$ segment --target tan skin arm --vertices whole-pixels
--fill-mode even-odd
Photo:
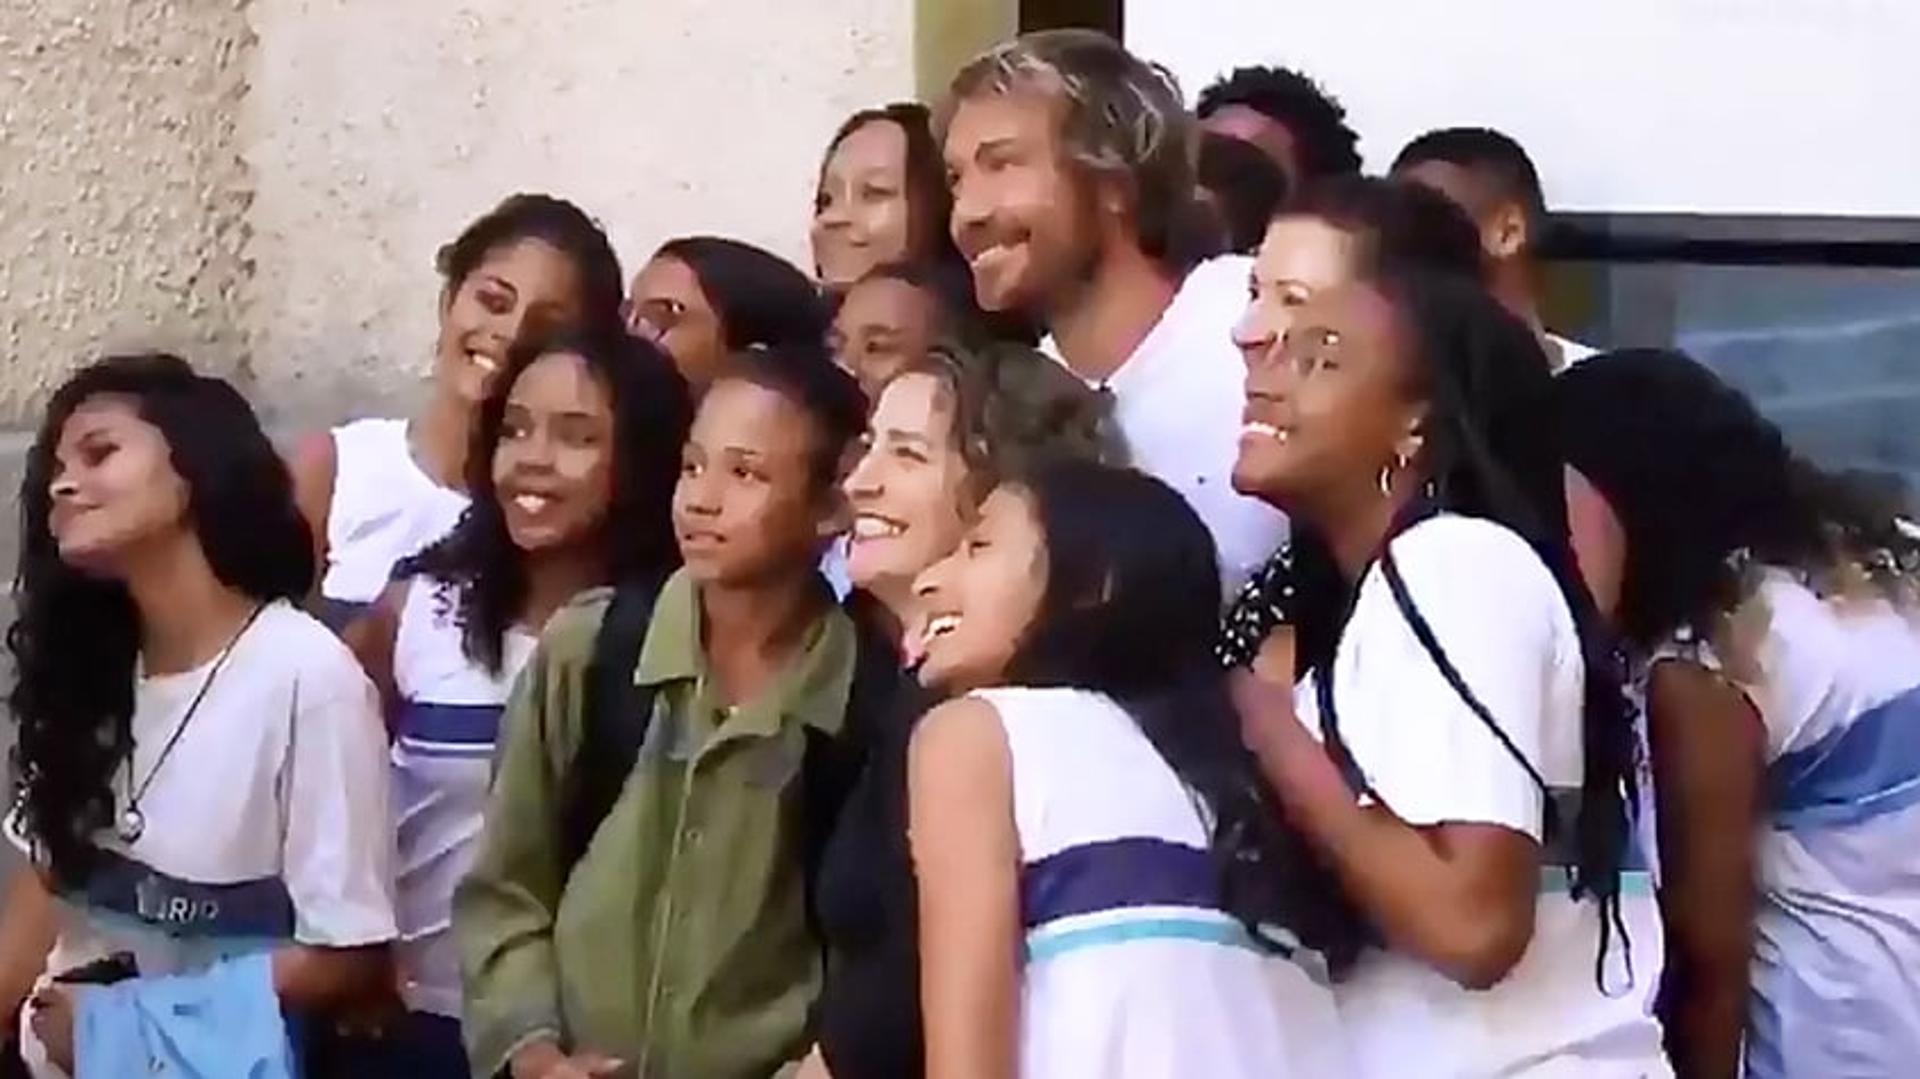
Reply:
[[[1021,939],[1018,887],[1020,855],[1014,818],[1010,751],[997,717],[984,701],[961,699],[942,704],[927,715],[913,735],[909,756],[910,843],[919,889],[921,994],[928,1079],[1014,1079],[1016,1072]]]
[[[394,722],[400,702],[393,672],[394,654],[399,618],[405,599],[406,582],[396,582],[389,585],[372,605],[342,631],[341,637],[378,691],[390,738],[394,732]]]
[[[1347,891],[1396,951],[1418,958],[1465,988],[1486,989],[1500,982],[1524,954],[1532,936],[1539,867],[1539,845],[1528,836],[1497,825],[1452,823],[1421,827],[1404,822],[1382,805],[1360,806],[1332,759],[1295,716],[1291,691],[1242,672],[1232,683],[1246,742],[1256,755],[1266,778],[1303,834],[1327,856]]]
[[[1668,997],[1673,1002],[1666,1029],[1668,1050],[1679,1074],[1694,1079],[1731,1079],[1738,1075],[1747,1005],[1757,891],[1755,833],[1763,810],[1765,741],[1763,725],[1744,693],[1721,677],[1691,662],[1668,661],[1655,665],[1649,685],[1649,737],[1658,804],[1658,829],[1663,875],[1660,900],[1666,926]]]
[[[337,452],[331,432],[322,431],[303,437],[289,457],[288,464],[292,478],[296,505],[307,522],[312,533],[317,567],[325,567],[328,550],[327,537],[331,503],[337,471]],[[316,573],[315,593],[318,594],[318,580],[324,573]]]
[[[4,916],[0,918],[0,1030],[11,1031],[16,1027],[21,1007],[33,989],[34,983],[45,970],[57,933],[56,901],[40,873],[30,867],[23,866],[14,870],[6,889]]]

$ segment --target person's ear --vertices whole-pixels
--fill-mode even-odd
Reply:
[[[1531,247],[1533,240],[1528,214],[1518,203],[1507,202],[1501,204],[1492,216],[1483,237],[1488,253],[1494,260],[1503,261],[1519,257]]]

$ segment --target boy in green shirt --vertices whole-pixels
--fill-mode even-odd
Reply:
[[[606,592],[580,597],[550,623],[503,719],[498,767],[476,867],[456,894],[454,914],[466,985],[465,1037],[476,1076],[640,1075],[652,1079],[762,1079],[806,1051],[806,1016],[819,987],[819,956],[806,917],[802,768],[809,737],[842,737],[855,658],[855,633],[815,568],[843,519],[837,484],[843,458],[864,424],[864,402],[851,379],[814,349],[786,348],[741,353],[708,389],[695,420],[672,502],[683,566],[658,593],[632,678],[651,695],[652,711],[634,768],[575,865],[566,865],[567,784],[582,742],[589,663],[608,600]]]

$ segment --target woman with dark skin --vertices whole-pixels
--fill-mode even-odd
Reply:
[[[512,348],[529,334],[573,327],[605,330],[619,325],[623,276],[605,233],[578,206],[547,195],[512,195],[440,250],[435,263],[443,279],[429,393],[420,411],[409,420],[365,419],[304,438],[291,457],[297,500],[309,523],[321,564],[320,592],[326,621],[340,627],[386,587],[393,564],[444,536],[465,508],[466,457],[477,411]]]
[[[384,997],[393,927],[383,738],[374,691],[342,644],[295,606],[313,585],[314,551],[285,467],[237,391],[167,355],[111,358],[80,371],[54,394],[25,472],[18,616],[7,637],[19,674],[8,701],[21,730],[15,753],[20,799],[9,829],[34,859],[11,883],[0,959],[9,1012],[39,979],[25,1055],[37,1075],[72,1070],[75,1013],[88,991],[47,979],[124,952],[124,977],[187,975],[265,948],[279,1005],[288,1015],[324,1015]],[[270,1031],[233,1031],[235,1040],[276,1036]]]
[[[1577,1073],[1619,1077],[1669,1074],[1652,1011],[1660,930],[1649,881],[1629,827],[1634,730],[1607,643],[1567,545],[1564,468],[1544,422],[1551,377],[1536,340],[1476,284],[1456,276],[1389,266],[1318,294],[1300,309],[1282,347],[1249,369],[1247,418],[1234,485],[1283,507],[1324,568],[1301,575],[1295,624],[1304,679],[1295,691],[1246,675],[1238,680],[1248,739],[1291,817],[1332,865],[1381,938],[1336,991],[1359,1075]]]
[[[1581,559],[1598,598],[1644,672],[1668,944],[1667,1041],[1682,1075],[1708,1077],[1904,1075],[1920,1052],[1920,858],[1915,854],[1920,758],[1908,733],[1920,729],[1920,530],[1898,500],[1860,481],[1822,473],[1793,454],[1779,430],[1742,395],[1683,354],[1633,349],[1572,368],[1557,381],[1555,411],[1570,460],[1592,481],[1601,543],[1582,544]]]
[[[663,580],[678,563],[669,506],[692,408],[686,388],[664,353],[623,333],[570,334],[516,348],[481,410],[469,463],[468,488],[475,498],[453,534],[398,567],[399,580],[344,636],[379,687],[396,737],[391,770],[397,817],[398,966],[409,1017],[402,1029],[363,1047],[352,1063],[367,1074],[466,1076],[470,1071],[461,1045],[458,958],[450,927],[453,888],[470,866],[480,831],[501,709],[543,626],[569,599],[590,588],[625,580]]]

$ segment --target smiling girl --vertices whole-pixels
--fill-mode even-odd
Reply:
[[[473,222],[435,258],[443,281],[428,400],[412,419],[362,419],[304,439],[292,457],[297,500],[312,529],[322,563],[322,617],[336,627],[346,623],[387,586],[394,564],[447,534],[466,506],[467,454],[478,409],[513,347],[527,335],[577,326],[595,330],[619,326],[623,279],[617,259],[602,229],[573,203],[545,195],[519,194]]]
[[[108,358],[77,373],[55,392],[25,468],[17,617],[6,638],[18,672],[8,705],[19,726],[17,806],[7,829],[34,863],[13,873],[5,919],[4,983],[9,1011],[39,976],[25,1056],[38,1076],[72,1071],[75,1059],[93,1075],[145,1074],[156,1052],[174,1075],[275,1074],[291,1060],[282,1014],[297,1022],[380,997],[394,925],[382,737],[374,692],[346,649],[296,605],[313,583],[314,554],[284,466],[239,393],[168,355]],[[175,1003],[148,1006],[137,1024],[125,1020],[146,992]],[[111,989],[70,984],[79,967],[90,981],[123,980]]]
[[[684,384],[660,351],[625,334],[565,335],[514,350],[482,409],[469,459],[468,487],[475,499],[451,536],[399,566],[400,579],[346,636],[379,685],[396,735],[391,767],[398,820],[399,966],[411,1019],[385,1046],[367,1046],[366,1068],[433,1076],[470,1074],[460,1040],[461,992],[457,951],[450,931],[452,890],[474,860],[501,712],[512,685],[548,618],[578,592],[619,579],[663,579],[678,562],[668,508],[692,408]]]
[[[927,1074],[932,1077],[1263,1077],[1344,1075],[1330,995],[1312,974],[1350,958],[1355,941],[1344,907],[1258,783],[1257,765],[1242,745],[1224,677],[1211,658],[1218,564],[1207,531],[1178,493],[1139,472],[1064,462],[1001,485],[987,499],[959,551],[927,571],[919,583],[928,612],[922,682],[958,696],[929,713],[913,736],[909,769],[912,853],[917,874]]]

